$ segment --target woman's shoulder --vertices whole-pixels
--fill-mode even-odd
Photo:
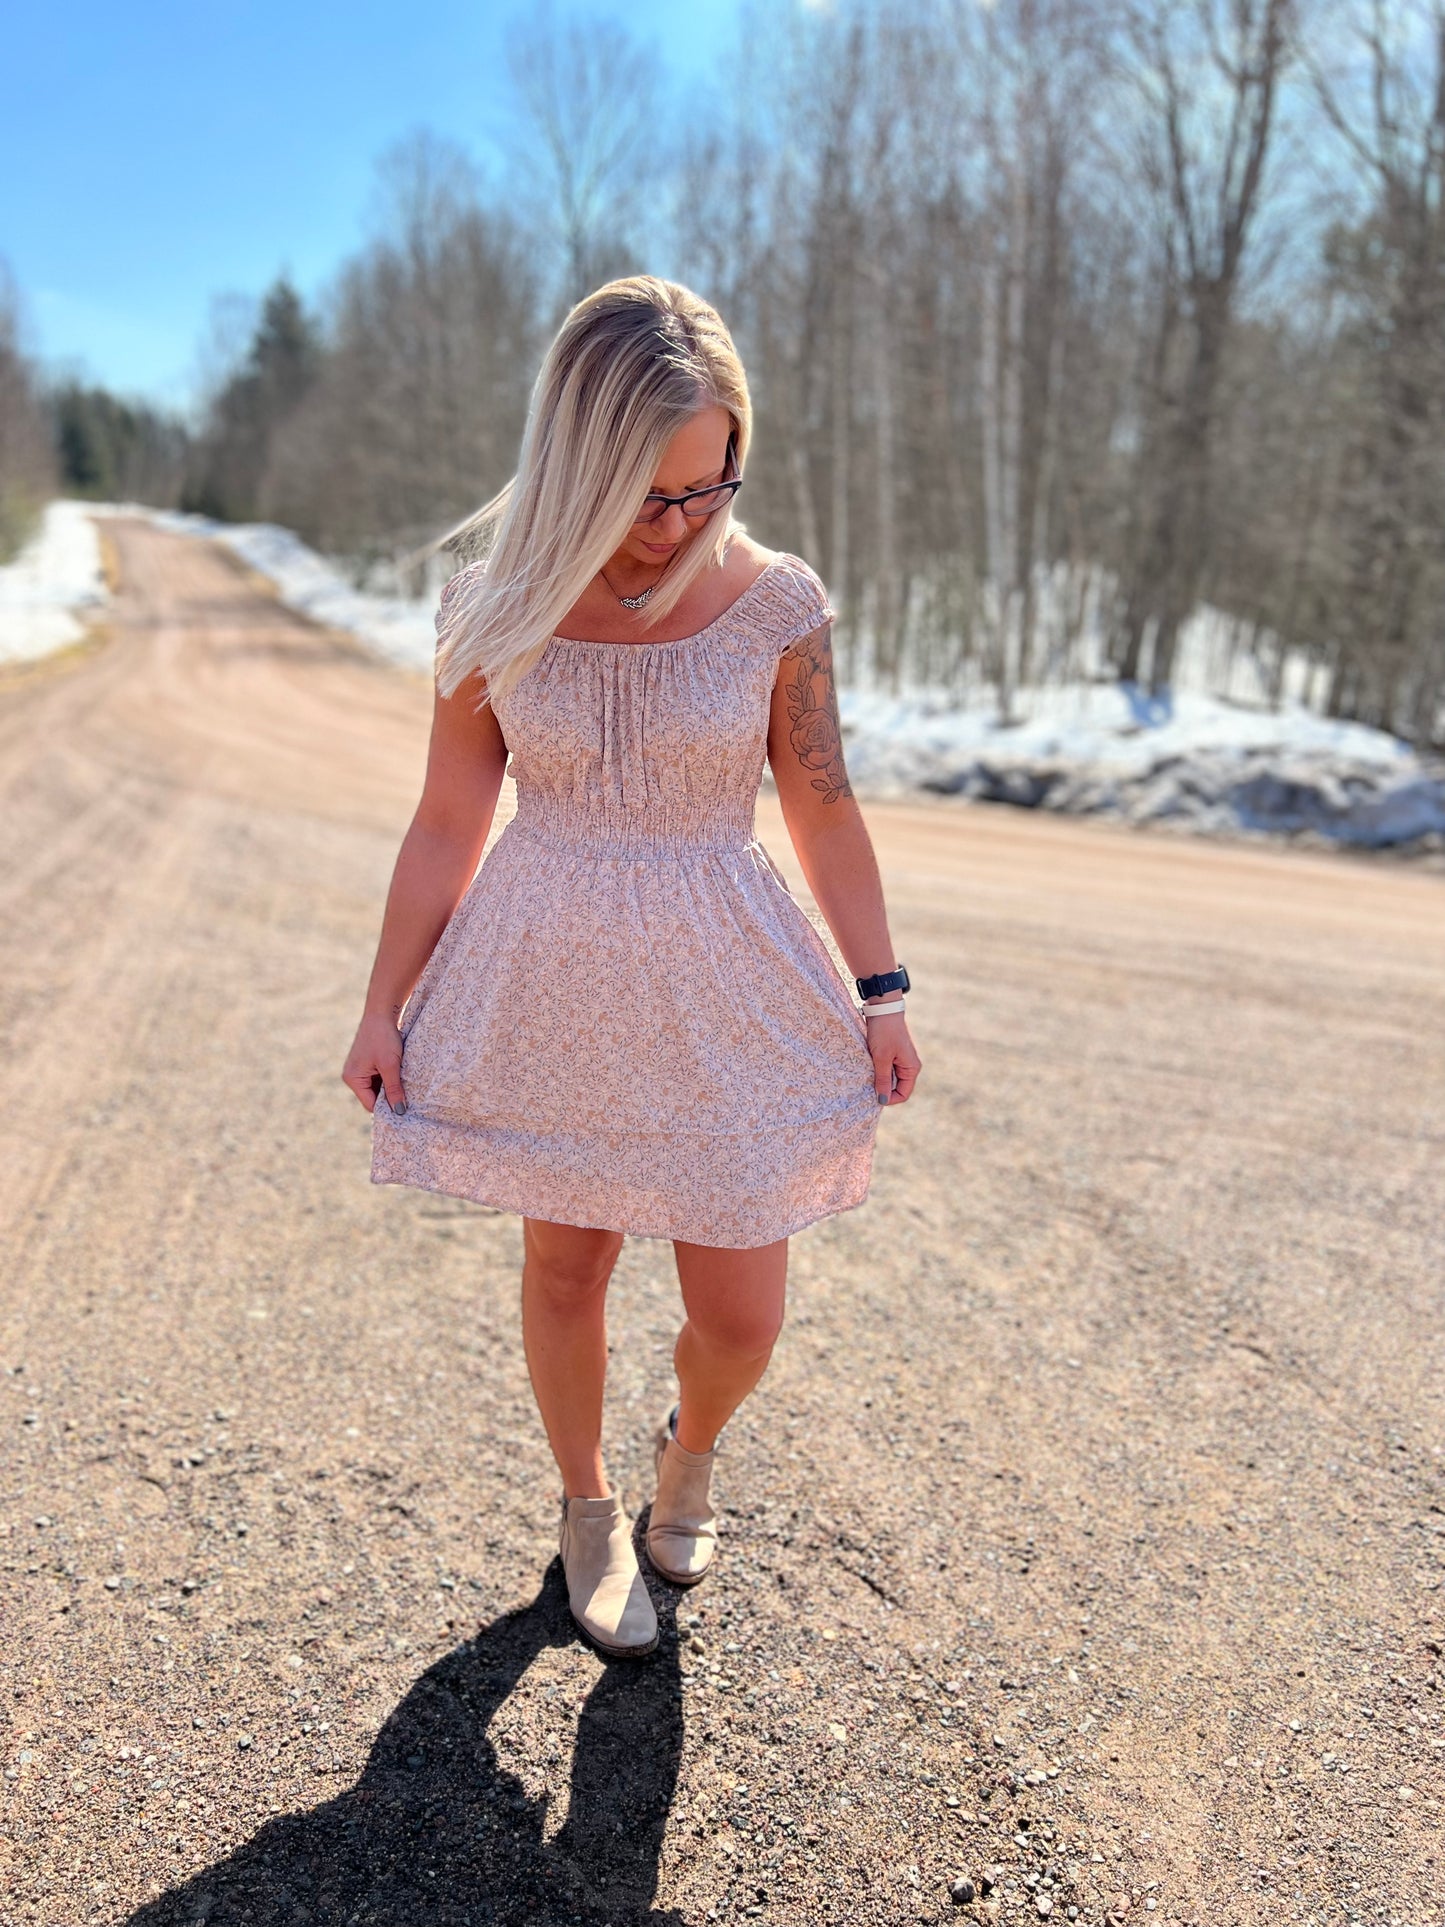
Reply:
[[[748,566],[749,614],[780,652],[834,618],[836,614],[821,576],[804,558],[788,551],[769,549],[747,537],[743,554]]]

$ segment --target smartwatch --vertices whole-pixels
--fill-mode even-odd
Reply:
[[[859,997],[865,1000],[897,991],[908,991],[911,986],[907,969],[900,964],[892,971],[854,980]]]

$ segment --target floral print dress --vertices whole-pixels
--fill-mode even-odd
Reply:
[[[451,1193],[540,1219],[738,1249],[769,1243],[865,1199],[879,1114],[864,1023],[826,948],[755,835],[754,809],[765,762],[771,695],[782,658],[793,745],[826,795],[843,784],[835,730],[816,711],[808,667],[810,642],[834,615],[821,580],[800,557],[782,554],[708,627],[680,641],[618,645],[553,637],[536,664],[495,706],[517,784],[517,808],[452,915],[402,1012],[404,1114],[376,1098],[371,1179]],[[443,589],[440,627],[461,572]]]

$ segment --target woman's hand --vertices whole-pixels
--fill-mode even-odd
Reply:
[[[379,1084],[384,1089],[391,1109],[398,1114],[405,1113],[406,1107],[401,1075],[402,1049],[400,1033],[395,1019],[389,1015],[369,1013],[363,1017],[341,1075],[344,1083],[353,1091],[368,1113],[373,1113]]]
[[[908,1030],[905,1016],[901,1013],[867,1019],[867,1039],[875,1070],[875,1088],[880,1106],[906,1102],[912,1092],[921,1068],[921,1062]]]

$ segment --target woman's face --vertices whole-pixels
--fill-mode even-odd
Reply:
[[[713,404],[697,412],[671,438],[650,484],[650,492],[676,496],[721,480],[724,476],[731,418],[724,406]],[[712,517],[688,517],[677,504],[670,505],[656,523],[634,523],[618,552],[641,566],[661,567],[712,524]]]

